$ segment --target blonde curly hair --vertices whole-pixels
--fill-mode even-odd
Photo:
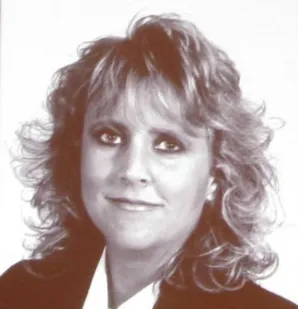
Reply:
[[[45,256],[57,250],[66,250],[77,228],[88,221],[80,195],[80,147],[85,112],[90,102],[99,102],[98,113],[102,112],[104,107],[113,108],[117,100],[112,99],[122,94],[128,80],[140,81],[145,79],[152,89],[162,94],[167,87],[174,89],[181,98],[181,109],[186,123],[208,127],[213,136],[213,175],[216,188],[214,199],[206,202],[199,223],[183,247],[169,263],[165,273],[166,280],[177,285],[183,283],[189,275],[197,285],[208,291],[237,289],[247,281],[257,279],[272,271],[277,262],[277,257],[264,242],[264,235],[272,223],[266,216],[266,208],[273,206],[268,203],[268,191],[276,186],[275,171],[265,154],[272,137],[272,130],[263,123],[264,106],[255,106],[243,98],[239,84],[240,77],[233,63],[224,52],[207,40],[193,24],[175,15],[146,16],[129,24],[126,37],[104,37],[97,39],[80,49],[79,59],[57,71],[47,101],[47,106],[51,119],[49,124],[36,121],[24,125],[18,134],[22,145],[22,164],[18,172],[22,180],[35,191],[31,201],[38,213],[42,223],[33,227],[38,237],[38,243],[32,252],[32,257]],[[184,267],[186,260],[192,267],[186,271]]]

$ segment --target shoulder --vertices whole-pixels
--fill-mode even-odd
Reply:
[[[237,292],[236,291],[238,300],[242,299],[246,304],[246,308],[261,308],[282,309],[294,309],[294,308],[298,309],[298,306],[286,299],[272,292],[265,289],[253,282],[248,282],[244,287]]]
[[[214,300],[210,303],[212,303],[214,308],[219,307],[229,309],[268,309],[298,309],[298,306],[286,299],[276,294],[265,289],[253,282],[249,282],[244,285],[244,287],[238,290],[219,293],[214,295]]]
[[[104,245],[101,235],[95,234],[78,233],[80,236],[73,239],[67,250],[55,251],[48,256],[41,259],[21,261],[10,267],[0,278],[0,308],[9,309],[55,309],[59,308],[68,309],[80,309],[89,287],[94,271],[102,252]]]
[[[96,263],[96,259],[91,260],[79,259],[74,256],[66,258],[57,254],[38,260],[21,261],[9,268],[0,278],[0,308],[17,309],[21,308],[24,309],[54,309],[58,308],[71,309],[81,308],[83,301],[88,290]]]
[[[173,286],[164,282],[161,286],[161,294],[157,304],[156,309],[182,308],[193,309],[205,308],[206,309],[283,309],[298,309],[298,306],[286,299],[267,290],[252,282],[248,282],[244,287],[238,290],[215,293],[205,291],[193,285],[186,289],[178,290]]]
[[[26,261],[21,261],[14,265],[9,268],[0,278],[0,308],[10,308],[14,309],[24,303],[26,309],[26,304],[31,305],[35,303],[32,296],[34,291],[40,296],[40,289],[35,289],[41,286],[37,284],[37,280],[26,269],[25,265]]]
[[[46,259],[44,260],[21,261],[9,268],[0,278],[0,308],[7,308],[11,309],[20,307],[21,308],[36,308],[42,305],[43,302],[49,302],[57,296],[57,292],[61,291],[62,285],[67,286],[63,275],[62,273],[55,275],[52,268],[53,266],[51,262]]]

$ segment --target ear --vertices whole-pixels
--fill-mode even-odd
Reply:
[[[215,181],[213,176],[210,176],[207,187],[206,194],[206,200],[210,202],[213,201],[217,187],[217,185]]]

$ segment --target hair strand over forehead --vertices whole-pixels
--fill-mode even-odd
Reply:
[[[56,250],[69,250],[78,234],[88,236],[90,223],[82,205],[80,183],[80,163],[81,139],[85,113],[89,106],[96,106],[98,115],[114,108],[118,97],[128,91],[136,97],[142,87],[158,97],[154,106],[162,115],[171,115],[171,110],[176,102],[186,123],[203,126],[213,133],[213,175],[217,188],[214,203],[206,203],[198,226],[170,264],[167,274],[184,273],[183,262],[192,260],[192,279],[206,290],[217,290],[238,288],[247,280],[259,278],[276,263],[277,259],[263,240],[266,231],[272,224],[265,215],[265,209],[273,206],[268,203],[268,191],[275,186],[275,171],[265,153],[272,138],[272,130],[263,123],[264,107],[256,107],[243,98],[239,85],[239,75],[233,63],[224,52],[207,40],[193,24],[173,15],[152,15],[136,20],[130,24],[125,37],[105,37],[94,40],[81,49],[78,60],[57,71],[47,101],[47,106],[50,116],[50,127],[39,121],[25,124],[18,134],[22,147],[21,165],[17,172],[26,185],[35,190],[31,202],[38,212],[43,224],[34,227],[39,241],[32,253],[33,258],[39,255],[46,256]],[[168,102],[169,93],[180,99],[175,102]],[[136,100],[136,108],[142,104],[142,100]]]

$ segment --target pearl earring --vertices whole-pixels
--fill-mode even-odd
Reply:
[[[212,178],[209,183],[207,192],[206,196],[206,200],[209,202],[213,201],[215,196],[216,188],[217,190],[217,185]]]

